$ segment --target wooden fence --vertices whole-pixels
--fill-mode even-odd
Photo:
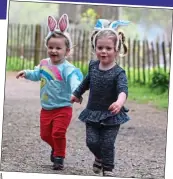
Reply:
[[[127,74],[129,82],[139,82],[144,84],[150,82],[151,78],[154,71],[161,71],[164,73],[169,73],[170,69],[171,57],[171,42],[150,42],[147,40],[140,41],[138,40],[127,39],[127,43],[129,50],[128,55],[124,58],[120,58],[118,61],[121,66],[126,69]],[[6,66],[7,70],[20,70],[25,68],[29,68],[33,69],[35,65],[39,63],[40,59],[47,58],[47,53],[44,39],[48,32],[47,28],[39,25],[29,25],[9,24],[8,33],[7,56],[7,64]],[[73,54],[68,59],[77,66],[81,68],[84,73],[88,72],[87,71],[87,66],[90,59],[93,58],[91,46],[90,41],[90,34],[89,32],[74,28],[70,28],[69,31],[74,45],[77,45],[73,49]]]

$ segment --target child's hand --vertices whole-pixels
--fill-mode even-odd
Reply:
[[[81,103],[81,100],[75,96],[73,94],[71,97],[71,101],[70,99],[71,103],[77,102],[75,103]]]
[[[24,78],[25,76],[25,72],[24,71],[20,71],[20,73],[19,71],[16,77],[18,80],[19,77]]]
[[[109,110],[114,114],[115,114],[119,113],[123,105],[119,102],[117,101],[113,103],[112,103],[108,109]]]

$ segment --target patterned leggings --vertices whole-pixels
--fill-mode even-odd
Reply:
[[[97,125],[86,123],[86,142],[87,146],[97,159],[101,159],[102,161],[103,169],[106,170],[112,170],[114,167],[115,147],[115,142],[120,126],[121,125],[118,125],[110,127],[111,126],[105,126],[98,124]]]

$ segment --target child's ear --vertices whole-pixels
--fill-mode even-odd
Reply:
[[[66,56],[69,56],[70,54],[70,50],[71,52],[70,48],[67,48],[66,51]]]

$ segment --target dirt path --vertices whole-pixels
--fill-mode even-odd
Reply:
[[[41,140],[39,136],[39,113],[40,109],[39,98],[39,83],[36,83],[23,80],[16,80],[12,73],[8,73],[6,83],[6,91],[4,111],[3,132],[1,170],[6,171],[33,172],[70,174],[81,175],[93,175],[92,168],[93,157],[85,145],[85,126],[77,118],[81,110],[84,108],[85,104],[80,106],[77,103],[74,107],[74,111],[73,120],[68,131],[67,138],[67,155],[65,163],[66,167],[64,171],[51,171],[51,163],[49,160],[50,148],[43,142]],[[132,119],[129,123],[123,125],[119,133],[116,144],[116,167],[115,172],[117,177],[145,178],[156,179],[164,179],[164,172],[166,143],[167,111],[160,111],[149,105],[137,104],[134,102],[128,102],[127,106],[130,110],[129,114]]]

